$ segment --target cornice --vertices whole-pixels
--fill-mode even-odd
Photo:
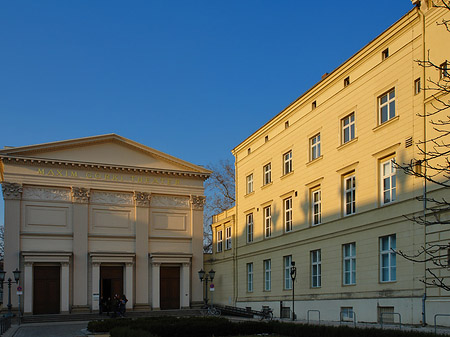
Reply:
[[[74,161],[60,160],[56,160],[44,158],[26,157],[21,156],[3,155],[0,154],[0,160],[2,160],[4,164],[24,164],[37,166],[41,165],[45,165],[57,167],[68,167],[84,169],[93,169],[126,172],[132,172],[146,174],[152,174],[185,177],[191,177],[200,178],[205,180],[210,176],[210,172],[201,172],[185,171],[162,169],[139,167],[131,166],[95,163],[86,163]]]

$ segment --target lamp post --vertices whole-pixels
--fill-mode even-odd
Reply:
[[[5,279],[6,272],[2,270],[0,272],[0,280],[1,286],[3,289],[3,284],[6,283],[8,284],[8,305],[7,303],[8,313],[4,315],[6,316],[4,317],[11,317],[13,316],[12,312],[11,295],[11,284],[13,283],[11,277],[10,279],[9,277],[7,281],[4,281]],[[21,271],[16,268],[15,272],[14,270],[13,272],[15,281],[14,283],[18,284],[19,282]],[[19,315],[20,317],[20,313],[19,311]]]
[[[295,319],[295,313],[294,306],[295,302],[294,295],[295,295],[294,288],[294,282],[296,278],[296,272],[297,272],[294,261],[291,261],[290,276],[291,276],[292,284],[292,313],[293,311],[292,318],[293,322]]]
[[[215,272],[212,268],[207,274],[202,268],[198,273],[199,277],[201,282],[205,281],[205,295],[204,299],[205,307],[208,307],[208,282],[209,280],[212,282],[215,276]]]

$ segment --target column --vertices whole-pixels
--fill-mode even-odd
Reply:
[[[125,295],[128,300],[127,304],[126,305],[126,309],[133,309],[133,302],[134,304],[133,297],[133,282],[134,284],[133,277],[133,263],[129,262],[131,263],[126,263],[125,272]]]
[[[19,260],[20,262],[20,229],[21,225],[20,221],[21,217],[22,184],[3,182],[2,187],[4,202],[4,223],[5,227],[4,238],[4,265],[3,269],[6,273],[5,280],[9,278],[14,279],[13,272],[16,268],[20,269]],[[11,302],[13,308],[17,308],[18,298],[16,291],[12,291],[15,287],[12,286],[11,297]],[[7,302],[7,285],[4,285],[4,298]]]
[[[203,268],[203,208],[206,200],[204,196],[191,196],[191,215],[192,237],[193,256],[192,259],[192,270],[193,274],[197,275],[197,271]],[[192,293],[191,298],[191,304],[201,305],[203,301],[203,283],[199,281],[195,280],[197,282],[191,282]]]
[[[155,310],[160,310],[160,263],[153,263],[152,266],[152,309]]]
[[[24,297],[23,295],[24,303],[24,314],[32,314],[33,308],[33,264],[30,262],[25,262],[24,267],[24,273],[23,278],[24,282],[23,291]],[[4,291],[4,301],[5,299],[5,293]]]
[[[69,313],[69,264],[68,262],[64,262],[62,263],[61,264],[61,282],[60,286],[61,296],[61,313]]]
[[[99,295],[100,274],[100,263],[96,262],[93,262],[92,265],[92,311],[98,311],[99,307],[99,299],[100,293]],[[76,284],[75,287],[76,289]]]
[[[149,289],[148,285],[149,277],[148,254],[149,223],[149,211],[151,196],[149,193],[141,192],[135,192],[134,194],[136,218],[136,298],[135,309],[140,310],[150,310],[149,301]]]
[[[73,292],[73,311],[89,311],[88,300],[88,231],[89,215],[88,210],[89,204],[90,190],[85,188],[76,187],[72,187],[73,217]]]
[[[182,264],[181,273],[181,284],[182,282],[181,291],[181,307],[182,309],[186,309],[190,307],[190,264],[188,263],[184,263]]]

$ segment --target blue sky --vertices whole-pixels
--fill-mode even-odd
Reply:
[[[271,0],[209,1],[138,1],[92,0],[88,1],[26,0],[20,1],[2,1],[0,5],[0,146],[20,146],[109,133],[115,133],[193,163],[203,165],[232,157],[229,151],[304,92],[320,80],[322,74],[333,70],[410,10],[413,6],[409,0],[380,0],[376,2],[346,1],[277,1]],[[3,223],[3,203],[0,203],[0,223]]]

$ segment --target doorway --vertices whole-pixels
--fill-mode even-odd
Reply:
[[[115,294],[120,295],[124,294],[123,289],[123,266],[100,266],[100,297],[106,300],[112,300]]]
[[[180,309],[180,267],[176,266],[174,267],[160,266],[160,306],[161,310],[174,309]]]
[[[33,266],[33,314],[60,314],[60,266]]]

